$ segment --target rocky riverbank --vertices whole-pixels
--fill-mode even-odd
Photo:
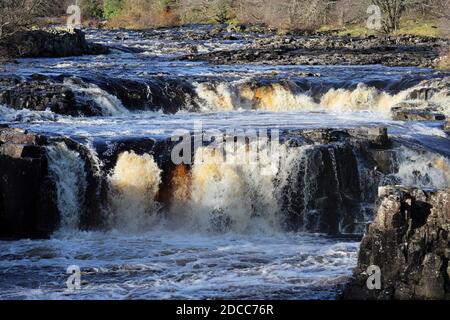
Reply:
[[[378,211],[362,242],[359,253],[358,265],[354,272],[354,276],[342,295],[345,299],[450,299],[450,240],[449,236],[450,228],[450,189],[437,191],[421,190],[414,188],[392,187],[382,187],[380,191],[380,197],[378,201]],[[371,264],[379,267],[381,271],[381,289],[369,290],[366,284],[368,276],[366,270]]]
[[[187,55],[185,59],[196,61],[206,61],[217,64],[266,64],[273,65],[277,64],[290,65],[331,65],[350,64],[354,65],[375,64],[380,64],[388,66],[409,66],[432,67],[436,66],[440,53],[449,47],[449,40],[414,36],[372,36],[362,37],[336,36],[325,34],[301,35],[296,34],[280,35],[273,33],[265,33],[258,36],[245,47],[234,50],[218,51],[207,53],[197,53],[194,47],[194,54]],[[234,39],[247,38],[232,30],[220,29],[215,29],[203,35],[195,34],[190,36],[194,39],[201,38]]]
[[[279,34],[273,30],[255,26],[243,29],[239,27],[232,27],[199,26],[193,29],[185,27],[145,30],[141,32],[143,38],[150,40],[159,41],[164,40],[170,42],[169,47],[178,42],[185,54],[181,59],[193,61],[206,61],[215,64],[223,64],[308,65],[356,65],[379,64],[390,66],[405,66],[436,67],[439,62],[439,55],[449,50],[450,43],[448,39],[414,36],[368,36],[362,37],[340,36],[327,33],[295,33]],[[45,29],[18,33],[0,42],[0,49],[5,49],[10,57],[61,57],[108,53],[109,49],[104,46],[86,41],[84,33],[79,30],[70,31],[54,29]],[[205,52],[198,44],[206,42],[228,44],[242,42],[238,47]],[[129,32],[125,30],[116,36],[123,41],[128,40]]]

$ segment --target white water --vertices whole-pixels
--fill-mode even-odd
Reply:
[[[161,170],[159,169],[152,156],[146,154],[141,156],[134,153],[125,152],[120,154],[113,172],[109,178],[110,189],[110,197],[109,202],[113,220],[112,226],[120,230],[132,233],[148,230],[156,222],[158,207],[156,197],[159,190]]]
[[[115,96],[103,90],[96,85],[91,83],[82,85],[70,80],[65,80],[64,84],[74,91],[76,93],[81,93],[86,95],[90,99],[95,101],[96,106],[100,108],[102,116],[112,116],[116,115],[127,114],[128,110],[124,107],[121,101]]]
[[[4,105],[0,105],[0,120],[7,122],[36,122],[43,121],[41,122],[50,121],[55,121],[58,119],[58,115],[49,110],[43,111],[33,111],[28,109],[16,110],[8,107]]]
[[[399,169],[396,175],[400,180],[402,185],[421,188],[442,189],[450,187],[450,163],[449,159],[442,156],[425,152],[420,152],[401,147],[398,153]]]
[[[446,115],[450,115],[450,95],[448,91],[442,91],[432,96],[428,101],[408,99],[408,94],[415,89],[426,88],[425,84],[420,84],[411,88],[403,90],[396,94],[391,94],[366,85],[360,82],[355,89],[330,89],[320,97],[320,101],[316,102],[309,92],[302,92],[294,82],[252,85],[250,78],[237,81],[214,84],[208,83],[196,83],[196,92],[203,111],[263,110],[273,112],[286,112],[298,110],[312,111],[325,110],[323,111],[351,112],[367,110],[378,113],[382,116],[389,116],[392,108],[403,102],[407,103],[418,109],[427,107],[431,104]]]
[[[272,174],[264,174],[272,163],[269,158],[264,158],[264,154],[260,153],[260,158],[257,162],[250,158],[252,152],[246,149],[246,145],[237,145],[236,153],[226,158],[209,148],[200,148],[197,152],[192,172],[192,189],[191,198],[188,202],[193,219],[193,224],[199,226],[201,230],[209,230],[232,231],[240,233],[245,233],[257,231],[275,231],[280,230],[280,209],[276,197],[277,190],[274,183],[276,172]],[[255,148],[258,146],[254,145],[248,148]]]
[[[57,238],[47,241],[34,241],[0,242],[0,267],[2,274],[0,281],[1,299],[212,299],[334,299],[336,291],[345,282],[355,263],[358,246],[357,242],[341,239],[335,239],[317,235],[299,234],[204,235],[190,232],[159,230],[142,235],[126,236],[115,233],[81,233],[71,238]],[[67,292],[65,284],[67,267],[74,264],[80,266],[82,271],[82,290],[73,293]]]
[[[79,226],[81,209],[83,205],[85,196],[85,192],[87,184],[86,179],[85,163],[77,152],[69,150],[65,143],[61,142],[47,148],[47,154],[49,163],[48,167],[51,175],[56,184],[57,196],[57,204],[60,215],[60,231],[67,231],[72,232],[78,230]]]
[[[356,265],[358,241],[311,234],[282,232],[279,219],[280,198],[285,186],[295,184],[292,173],[306,163],[305,150],[300,147],[282,155],[277,179],[259,174],[261,165],[244,163],[230,165],[208,156],[204,163],[195,163],[191,176],[185,168],[178,167],[172,179],[174,200],[170,208],[162,208],[157,201],[161,171],[152,155],[123,154],[109,172],[111,231],[86,233],[77,230],[85,186],[83,164],[78,154],[61,143],[50,149],[50,168],[58,187],[58,207],[62,214],[62,228],[49,240],[0,241],[0,299],[223,299],[333,299]],[[117,98],[92,85],[67,82],[80,95],[95,102],[105,117],[69,117],[55,115],[49,111],[39,112],[0,107],[0,120],[13,126],[45,134],[65,135],[85,142],[93,158],[96,175],[105,167],[99,157],[113,154],[118,138],[166,138],[177,128],[193,129],[194,121],[203,120],[204,129],[311,129],[324,127],[343,128],[385,125],[392,137],[411,140],[446,152],[450,149],[447,135],[437,123],[392,121],[389,109],[405,99],[409,89],[392,94],[358,83],[372,82],[400,83],[404,79],[430,79],[436,72],[428,69],[368,66],[213,66],[199,62],[164,60],[166,56],[175,57],[186,52],[186,43],[168,40],[142,39],[136,32],[123,42],[114,40],[115,32],[91,33],[90,38],[120,46],[148,50],[140,54],[115,51],[110,55],[57,59],[23,59],[15,68],[18,75],[40,73],[48,75],[71,74],[77,77],[95,77],[96,73],[139,80],[154,76],[171,76],[201,78],[200,84],[208,77],[228,77],[216,86],[197,85],[197,91],[204,113],[181,112],[175,115],[146,112],[129,113]],[[448,186],[448,161],[438,156],[400,149],[402,161],[396,177],[401,184],[429,187]],[[248,85],[250,79],[274,77],[285,80],[303,72],[321,73],[321,77],[305,79],[318,85],[337,80],[336,88],[326,92],[316,101],[309,92],[291,89],[296,86],[277,84],[253,88]],[[74,293],[66,292],[67,266],[76,264],[82,268],[82,290]],[[203,52],[245,46],[245,39],[226,44],[203,41],[194,44]],[[315,189],[310,169],[305,167],[303,196],[308,197]],[[210,218],[216,212],[231,218],[231,224],[222,231]],[[442,92],[431,99],[448,115],[448,94]],[[96,151],[94,145],[101,142],[108,146],[107,150]],[[352,90],[339,88],[342,83],[351,84]],[[424,100],[412,102],[425,105]]]

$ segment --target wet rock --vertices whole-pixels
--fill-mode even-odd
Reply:
[[[374,203],[379,182],[378,177],[383,175],[383,170],[386,174],[392,173],[394,169],[391,162],[393,155],[393,150],[387,150],[391,145],[386,128],[382,127],[372,128],[340,129],[321,129],[301,131],[295,134],[302,137],[297,145],[311,145],[305,156],[298,164],[297,172],[291,177],[291,183],[283,190],[286,212],[285,227],[289,230],[327,233],[332,235],[345,234],[363,234],[365,217],[372,215],[370,205]]]
[[[307,130],[301,131],[301,135],[310,139],[314,142],[323,143],[338,142],[348,140],[360,142],[364,142],[370,145],[371,148],[379,148],[381,149],[390,147],[390,142],[386,127],[360,127],[362,128],[348,129],[323,129]]]
[[[450,133],[450,119],[446,120],[448,121],[443,125],[443,130],[448,133]]]
[[[95,116],[108,115],[115,110],[109,110],[108,105],[104,105],[105,101],[116,109],[124,108],[133,111],[139,110],[160,111],[167,113],[175,113],[183,109],[189,111],[196,111],[197,106],[193,98],[195,94],[193,85],[186,80],[161,77],[156,77],[141,81],[116,78],[98,77],[94,79],[85,78],[81,79],[65,75],[50,77],[36,74],[26,78],[21,78],[8,76],[0,77],[0,103],[17,110],[26,109],[37,111],[49,110],[57,114],[75,116]]]
[[[83,32],[79,30],[75,30],[72,32],[61,30],[32,30],[34,31],[20,32],[10,37],[0,43],[0,47],[6,48],[8,54],[12,57],[61,57],[87,55],[104,54],[109,53],[109,49],[101,45],[87,42]]]
[[[58,223],[58,212],[56,207],[55,188],[47,173],[47,163],[43,146],[45,138],[16,129],[0,128],[0,238],[40,238],[48,236],[54,231]]]
[[[101,115],[101,108],[92,101],[81,98],[82,92],[77,96],[75,92],[61,82],[48,78],[33,77],[29,79],[3,78],[0,84],[0,104],[4,104],[10,107],[18,110],[25,109],[40,111],[50,110],[55,113],[65,115],[79,116],[81,115],[88,116]]]
[[[99,87],[109,93],[117,97],[127,109],[133,111],[137,110],[160,111],[170,114],[175,113],[183,109],[189,111],[196,111],[197,106],[194,100],[195,93],[192,85],[188,80],[166,77],[153,77],[149,79],[139,81],[117,78],[98,77],[94,80],[84,79],[86,82],[90,81],[94,83]]]
[[[345,299],[450,299],[450,283],[448,271],[449,254],[450,210],[450,189],[435,191],[429,191],[412,188],[396,187],[382,187],[380,191],[377,214],[362,242],[357,265],[353,278],[347,286],[342,296]],[[366,284],[368,276],[365,272],[370,265],[378,265],[381,270],[381,290],[369,290]]]
[[[406,121],[442,121],[446,119],[445,115],[440,113],[436,113],[433,109],[421,109],[417,110],[415,109],[411,109],[393,108],[392,110],[393,116],[393,120]]]
[[[450,96],[450,77],[443,77],[445,78],[432,79],[423,81],[416,86],[411,90],[410,90],[404,100],[418,100],[427,101],[431,99],[437,95],[442,98]]]
[[[219,64],[244,64],[248,63],[265,64],[284,64],[295,65],[299,64],[314,65],[345,64],[382,64],[390,66],[433,66],[435,60],[439,55],[439,46],[448,46],[448,41],[422,37],[361,37],[357,38],[347,37],[339,37],[322,34],[308,35],[301,33],[290,33],[271,34],[255,41],[241,49],[226,51],[218,51],[201,54],[191,54],[184,58],[189,60],[200,61],[204,60]]]
[[[294,177],[294,182],[286,187],[284,194],[286,194],[286,230],[317,232],[331,234],[358,233],[358,221],[362,220],[360,215],[361,191],[358,181],[359,177],[356,157],[350,145],[332,145],[318,146],[307,151],[305,159],[299,165],[298,176]]]
[[[232,25],[230,24],[227,28],[227,32],[232,33],[237,33],[245,31],[246,27],[245,26],[240,24],[236,24]]]
[[[394,150],[372,149],[373,150],[368,150],[372,158],[376,164],[375,169],[380,172],[384,174],[392,174],[398,170],[398,161],[396,152]]]

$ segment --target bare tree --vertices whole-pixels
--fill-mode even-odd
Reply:
[[[425,9],[427,14],[438,19],[440,23],[441,27],[441,35],[445,37],[450,37],[450,0],[427,0],[425,5],[426,5]]]
[[[49,1],[43,0],[2,0],[0,3],[0,39],[10,36],[31,26],[35,20],[36,17],[44,13],[49,6]]]
[[[384,16],[383,22],[384,32],[389,33],[398,29],[400,24],[400,18],[406,8],[406,4],[407,0],[372,0],[373,4],[379,6]]]

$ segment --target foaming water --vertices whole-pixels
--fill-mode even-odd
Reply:
[[[110,116],[124,114],[128,113],[128,111],[123,105],[121,101],[115,96],[106,92],[94,84],[88,83],[90,84],[79,83],[69,80],[65,80],[64,83],[66,85],[76,93],[80,93],[84,95],[78,99],[92,99],[100,110],[103,116]]]
[[[389,108],[404,102],[419,106],[436,105],[441,112],[449,115],[449,91],[442,90],[429,97],[427,84],[419,85],[420,81],[445,77],[443,73],[429,69],[374,66],[223,66],[197,62],[173,60],[193,46],[200,52],[237,48],[253,41],[248,39],[216,43],[206,40],[171,41],[169,30],[158,30],[153,38],[145,39],[137,32],[130,32],[121,40],[116,31],[90,31],[87,38],[112,45],[114,49],[111,55],[74,57],[59,59],[21,59],[14,72],[21,77],[37,73],[52,76],[68,74],[78,77],[63,83],[73,90],[77,98],[96,108],[101,117],[73,117],[56,115],[50,111],[15,110],[0,105],[0,122],[46,135],[63,135],[83,144],[93,173],[90,179],[106,177],[105,211],[110,215],[104,232],[80,232],[78,228],[86,191],[86,165],[79,153],[60,143],[48,148],[50,174],[56,185],[58,208],[61,214],[61,229],[49,240],[0,241],[0,299],[334,299],[351,274],[357,260],[358,241],[302,232],[288,232],[282,228],[287,208],[295,207],[304,227],[300,231],[315,230],[319,213],[295,202],[311,203],[319,188],[314,179],[321,158],[311,158],[310,147],[281,148],[275,175],[262,174],[270,161],[264,157],[254,164],[246,160],[246,148],[236,157],[243,161],[231,163],[208,151],[201,158],[197,155],[192,168],[180,165],[170,173],[170,188],[165,191],[159,157],[149,154],[126,151],[114,156],[121,139],[149,138],[167,139],[175,129],[193,130],[194,122],[203,121],[203,129],[281,129],[285,130],[387,126],[390,136],[449,154],[449,137],[441,128],[442,123],[393,121]],[[145,82],[162,77],[180,78],[193,84],[200,109],[198,114],[184,110],[174,115],[151,112],[128,112],[121,101],[96,85],[86,83],[79,79],[96,79],[99,74]],[[400,148],[397,153],[399,171],[387,175],[386,180],[405,185],[441,188],[449,185],[449,163],[446,157],[429,152]],[[71,265],[80,265],[82,273],[82,289],[73,293],[66,291],[67,269]],[[329,183],[339,188],[338,152],[325,150],[331,159]],[[377,179],[374,169],[361,166],[359,184],[368,186],[364,179]],[[355,214],[355,224],[365,225],[372,216]],[[172,201],[166,206],[159,202],[166,191]],[[427,97],[411,94],[413,90],[424,93]],[[107,147],[97,150],[98,144]]]
[[[10,122],[20,122],[29,123],[34,122],[55,121],[58,119],[58,115],[49,110],[43,111],[33,111],[28,109],[16,110],[8,107],[4,105],[0,105],[0,117],[1,121]]]
[[[246,235],[238,234],[215,235],[177,232],[162,229],[148,234],[131,236],[118,233],[79,233],[71,237],[55,238],[45,241],[18,241],[13,243],[0,241],[1,299],[333,299],[350,275],[356,261],[359,242],[316,235],[275,233]],[[72,293],[66,290],[67,267],[74,264],[81,267],[82,290]]]
[[[398,157],[399,169],[396,175],[400,180],[402,185],[421,188],[440,189],[444,189],[450,187],[450,163],[449,159],[440,155],[422,151],[415,151],[401,146],[397,154]]]
[[[284,84],[278,83],[253,87],[244,80],[231,83],[220,83],[216,85],[206,83],[196,84],[196,92],[200,101],[203,111],[222,111],[245,110],[262,110],[276,112],[296,110],[310,110],[317,109],[317,104],[306,94],[296,94],[288,84]]]
[[[231,230],[242,233],[257,230],[279,230],[280,225],[279,216],[279,207],[277,201],[273,175],[265,175],[264,171],[270,163],[269,159],[259,159],[259,161],[251,161],[246,145],[240,145],[234,159],[226,159],[212,149],[206,148],[200,148],[197,152],[192,172],[192,194],[189,203],[195,223],[199,224],[202,228],[207,230],[224,231]],[[237,157],[241,161],[236,161]]]
[[[426,100],[418,98],[413,99],[409,96],[412,91],[427,88],[420,84],[414,87],[406,89],[394,94],[360,83],[354,89],[332,88],[322,94],[315,94],[301,89],[292,81],[288,82],[265,84],[256,84],[246,79],[228,83],[222,82],[217,84],[205,83],[196,84],[196,92],[203,111],[260,110],[274,112],[288,112],[297,110],[314,111],[334,111],[345,112],[370,111],[378,113],[381,117],[390,115],[392,108],[401,103],[407,103],[418,109],[426,107],[432,104],[445,114],[449,115],[450,95],[448,91],[441,91]]]
[[[157,217],[158,205],[156,199],[161,181],[161,170],[159,169],[152,156],[146,154],[142,155],[138,155],[133,152],[125,152],[119,155],[116,165],[109,179],[110,189],[110,198],[109,202],[112,213],[112,227],[130,232],[136,232],[148,230],[151,225],[154,224]]]
[[[381,92],[375,88],[362,84],[358,84],[357,88],[353,90],[339,89],[332,89],[325,94],[321,99],[320,105],[327,108],[345,111],[370,110],[383,113],[389,113],[392,107],[405,99],[407,92],[403,91],[395,95],[391,95],[385,92]]]
[[[86,179],[85,163],[77,152],[69,150],[65,143],[61,142],[47,148],[47,154],[49,163],[48,167],[52,178],[56,185],[57,195],[57,204],[60,215],[60,231],[77,231],[79,227],[81,207],[83,207],[87,182]]]

